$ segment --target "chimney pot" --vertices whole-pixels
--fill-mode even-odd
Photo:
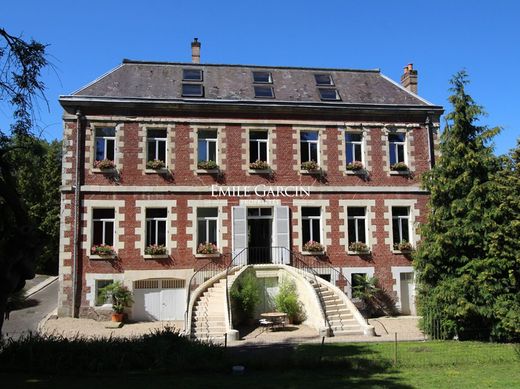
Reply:
[[[417,94],[418,88],[418,71],[413,69],[413,65],[414,64],[410,63],[408,65],[404,67],[404,72],[402,76],[401,77],[401,82],[402,86],[413,93]]]
[[[192,54],[192,63],[200,63],[200,50],[201,44],[198,40],[198,38],[194,38],[194,40],[191,44]]]

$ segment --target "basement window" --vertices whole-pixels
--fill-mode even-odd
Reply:
[[[183,69],[183,81],[202,81],[203,77],[202,70],[198,69]]]
[[[337,90],[333,88],[318,88],[321,100],[332,101],[336,101],[341,99]]]
[[[332,78],[333,77],[329,74],[314,74],[314,75],[316,82],[317,85],[334,85]]]
[[[274,98],[274,92],[272,87],[270,86],[254,86],[255,97],[258,98]]]
[[[183,83],[182,86],[182,96],[185,97],[203,97],[204,92],[203,85],[199,84],[193,84]]]
[[[265,72],[262,71],[258,72],[253,72],[253,77],[254,83],[266,83],[271,84],[272,82],[272,77],[270,72]]]

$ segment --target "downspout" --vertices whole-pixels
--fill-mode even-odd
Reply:
[[[80,176],[81,170],[81,151],[80,147],[81,143],[81,134],[82,130],[81,126],[82,116],[80,109],[76,110],[76,126],[75,165],[74,197],[74,214],[73,237],[72,268],[72,304],[71,317],[77,317],[78,311],[77,297],[78,277],[78,261],[80,246],[79,236],[80,220],[79,222],[80,214],[80,190],[81,180]]]
[[[433,125],[431,121],[429,114],[426,118],[425,122],[427,129],[428,133],[427,135],[428,141],[429,161],[430,169],[432,169],[435,165],[435,155],[433,133]]]

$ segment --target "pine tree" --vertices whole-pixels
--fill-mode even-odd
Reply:
[[[494,156],[490,142],[500,129],[478,125],[478,121],[484,114],[483,109],[475,103],[465,90],[468,80],[466,72],[459,72],[451,80],[453,95],[449,98],[454,110],[446,116],[448,124],[442,135],[440,149],[442,155],[434,169],[425,175],[423,184],[431,193],[428,222],[420,230],[424,239],[414,259],[419,281],[418,295],[419,309],[423,315],[438,317],[441,321],[442,330],[448,336],[456,335],[468,338],[487,338],[494,333],[497,319],[490,302],[495,301],[505,290],[499,286],[494,288],[493,283],[501,283],[503,275],[494,271],[495,262],[490,261],[490,243],[497,225],[504,222],[492,217],[497,203],[493,195],[497,195],[496,175],[501,169],[500,159]]]

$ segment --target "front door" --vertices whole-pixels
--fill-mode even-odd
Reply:
[[[271,263],[272,229],[272,208],[248,208],[247,216],[248,228],[248,264],[254,264]]]

